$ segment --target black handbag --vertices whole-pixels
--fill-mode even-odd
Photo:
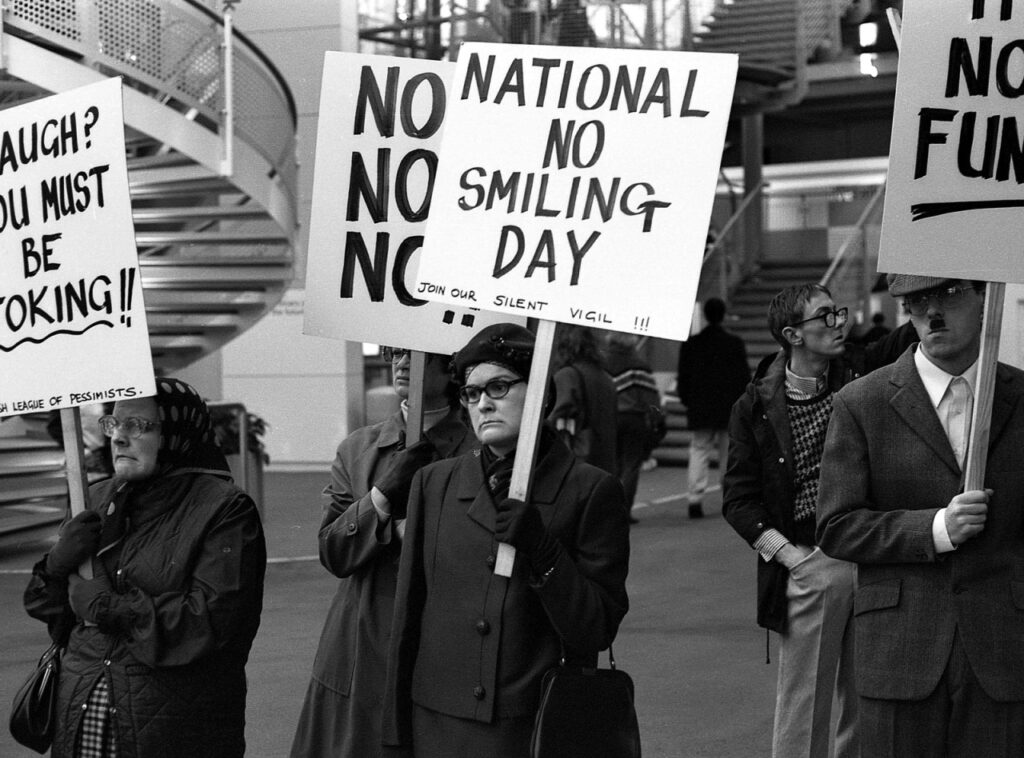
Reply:
[[[634,683],[627,673],[616,668],[614,656],[609,648],[610,669],[566,665],[564,655],[560,665],[546,672],[542,682],[541,700],[535,720],[530,749],[530,758],[640,758],[641,753],[639,729],[634,703]]]
[[[36,668],[21,686],[15,695],[12,706],[9,724],[11,734],[17,742],[42,754],[48,750],[52,742],[56,722],[58,685],[62,648],[54,643],[42,655]]]

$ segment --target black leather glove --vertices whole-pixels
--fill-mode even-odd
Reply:
[[[374,484],[389,501],[392,519],[405,518],[411,483],[414,474],[421,468],[435,460],[436,450],[430,441],[424,438],[411,446],[400,451],[393,459],[388,468]]]
[[[101,521],[99,513],[87,510],[80,513],[64,524],[60,531],[58,540],[48,554],[46,565],[46,572],[57,577],[65,578],[75,571],[87,559],[94,555],[99,545],[101,529]]]
[[[539,510],[533,505],[517,499],[505,498],[497,506],[495,529],[495,535],[498,541],[508,543],[527,556],[535,573],[543,573],[554,566],[560,550],[559,543],[550,533],[544,525]]]
[[[95,578],[86,580],[76,575],[69,578],[68,595],[71,608],[79,618],[92,623],[98,623],[100,616],[109,604],[109,597],[113,591],[106,574],[100,571]]]

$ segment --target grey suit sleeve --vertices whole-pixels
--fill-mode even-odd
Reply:
[[[927,487],[927,472],[910,472],[899,480],[888,475],[901,468],[897,453],[884,443],[892,437],[883,422],[869,429],[865,425],[865,420],[852,410],[847,396],[841,391],[835,396],[822,459],[817,510],[817,541],[823,552],[835,558],[861,563],[902,563],[935,561],[935,552],[931,527],[937,508],[911,510],[899,507],[899,490],[908,486]]]

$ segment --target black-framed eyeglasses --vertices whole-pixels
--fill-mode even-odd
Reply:
[[[473,405],[479,402],[484,393],[491,399],[496,400],[506,397],[512,387],[525,381],[524,379],[492,379],[482,386],[476,385],[465,385],[459,389],[459,395],[461,402],[465,405]]]
[[[917,317],[924,316],[932,302],[940,310],[956,308],[964,304],[964,297],[966,293],[975,289],[973,286],[954,285],[946,287],[935,288],[916,293],[912,293],[904,297],[903,304],[905,311]]]
[[[832,328],[844,326],[848,322],[849,309],[846,307],[838,309],[834,309],[795,323],[791,326],[799,326],[806,323],[820,319],[824,321],[824,325],[828,328]]]
[[[402,348],[398,348],[387,346],[381,348],[381,355],[384,360],[388,362],[396,362],[400,361],[409,354],[409,350]]]
[[[138,439],[143,434],[154,428],[159,428],[161,422],[134,417],[130,417],[120,420],[112,415],[104,415],[98,421],[98,425],[106,437],[113,437],[118,429],[123,429],[125,435],[132,439]]]

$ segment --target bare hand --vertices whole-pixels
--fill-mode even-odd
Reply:
[[[969,539],[978,535],[984,528],[987,517],[988,501],[993,490],[972,490],[959,494],[952,499],[946,509],[945,516],[945,525],[950,540],[953,545],[959,545]]]
[[[775,556],[776,560],[784,565],[787,569],[791,569],[810,555],[813,549],[790,543],[779,549]]]

